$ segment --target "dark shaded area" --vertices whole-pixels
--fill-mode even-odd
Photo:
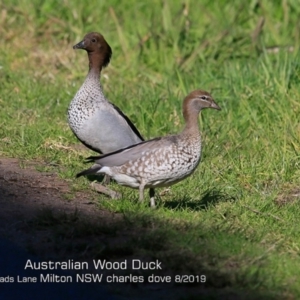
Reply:
[[[0,160],[0,235],[1,275],[37,276],[40,271],[33,270],[34,275],[24,271],[25,261],[33,255],[35,260],[65,261],[69,259],[91,262],[94,258],[113,262],[128,261],[126,270],[91,270],[87,272],[102,273],[106,276],[113,273],[119,276],[131,275],[145,277],[145,283],[94,284],[66,284],[52,283],[39,285],[35,284],[2,284],[4,288],[0,290],[0,299],[25,299],[29,293],[31,298],[60,299],[110,299],[104,288],[110,293],[122,299],[278,299],[269,292],[251,291],[250,287],[264,279],[257,274],[246,276],[240,272],[239,265],[230,265],[228,269],[220,270],[206,260],[203,251],[195,254],[188,249],[176,248],[169,236],[173,229],[163,220],[158,219],[154,211],[149,208],[149,213],[129,214],[117,214],[101,210],[90,204],[93,200],[93,194],[76,193],[71,201],[66,201],[62,195],[69,191],[68,184],[58,178],[53,174],[36,172],[33,168],[19,169],[17,161]],[[151,274],[162,277],[184,274],[204,274],[208,277],[205,283],[190,284],[162,283],[147,283]],[[162,270],[132,270],[132,259],[137,259],[145,263],[158,260],[162,262]],[[227,196],[208,190],[202,197],[202,205],[231,200]],[[204,248],[213,248],[207,243]],[[69,271],[73,275],[78,271]],[[52,290],[56,293],[54,298]]]
[[[14,280],[14,282],[5,283],[1,283],[0,295],[0,299],[40,299],[41,297],[45,300],[62,299],[66,300],[101,299],[113,300],[117,298],[109,294],[101,285],[94,283],[74,283],[75,279],[70,272],[57,271],[53,270],[49,271],[31,270],[24,270],[27,260],[31,260],[31,262],[38,262],[38,259],[6,239],[0,238],[0,277],[4,277],[4,280]],[[73,282],[71,283],[66,283],[40,282],[40,273],[47,277],[47,274],[54,274],[60,276],[72,276]],[[23,281],[25,277],[37,278],[37,283],[23,283],[17,281]]]

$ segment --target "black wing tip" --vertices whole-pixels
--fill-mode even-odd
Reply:
[[[87,171],[90,171],[90,169],[86,169],[88,170],[85,170],[76,174],[76,178],[78,178],[85,175],[88,175],[90,173]]]
[[[87,175],[94,175],[103,167],[100,165],[95,165],[90,168],[78,173],[77,175],[76,173],[76,178]]]
[[[97,161],[96,160],[101,158],[103,156],[101,155],[99,156],[90,156],[86,158],[85,159],[84,163],[89,163]]]

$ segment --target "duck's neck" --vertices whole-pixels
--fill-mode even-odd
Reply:
[[[101,86],[99,83],[101,74],[102,66],[101,61],[101,57],[94,52],[88,52],[89,64],[89,71],[87,75],[86,79],[83,85],[91,85],[91,83],[94,87],[94,89],[96,88],[101,90]]]
[[[183,132],[185,134],[200,136],[199,123],[199,112],[194,110],[192,110],[186,107],[184,107],[183,112],[183,114],[185,122],[185,126]]]
[[[100,83],[100,78],[102,67],[102,66],[99,62],[99,58],[97,62],[93,54],[93,53],[88,53],[89,61],[89,71],[84,82],[82,86],[82,88],[86,90],[92,88],[93,92],[98,94],[99,95],[103,96],[99,98],[104,98],[104,96],[101,84]]]
[[[96,70],[92,68],[90,68],[86,78],[86,80],[95,82],[95,83],[99,84],[100,76],[101,72]]]
[[[103,59],[99,53],[95,52],[88,52],[89,64],[89,73],[94,74],[100,78],[100,74],[102,69],[103,63]]]

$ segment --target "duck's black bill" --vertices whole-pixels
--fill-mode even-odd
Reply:
[[[73,49],[83,49],[84,47],[84,41],[82,41],[73,46]]]

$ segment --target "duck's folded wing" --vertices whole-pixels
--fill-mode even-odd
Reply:
[[[119,107],[118,107],[112,103],[110,103],[117,112],[124,118],[128,125],[131,129],[138,137],[141,141],[144,141],[144,139],[136,127],[127,116],[127,115],[124,114]]]
[[[102,166],[109,166],[109,167],[122,165],[131,160],[136,160],[144,156],[146,157],[147,153],[166,147],[172,144],[174,141],[171,136],[169,137],[157,138],[137,144],[105,155],[92,157],[88,158],[89,162],[93,162]]]

